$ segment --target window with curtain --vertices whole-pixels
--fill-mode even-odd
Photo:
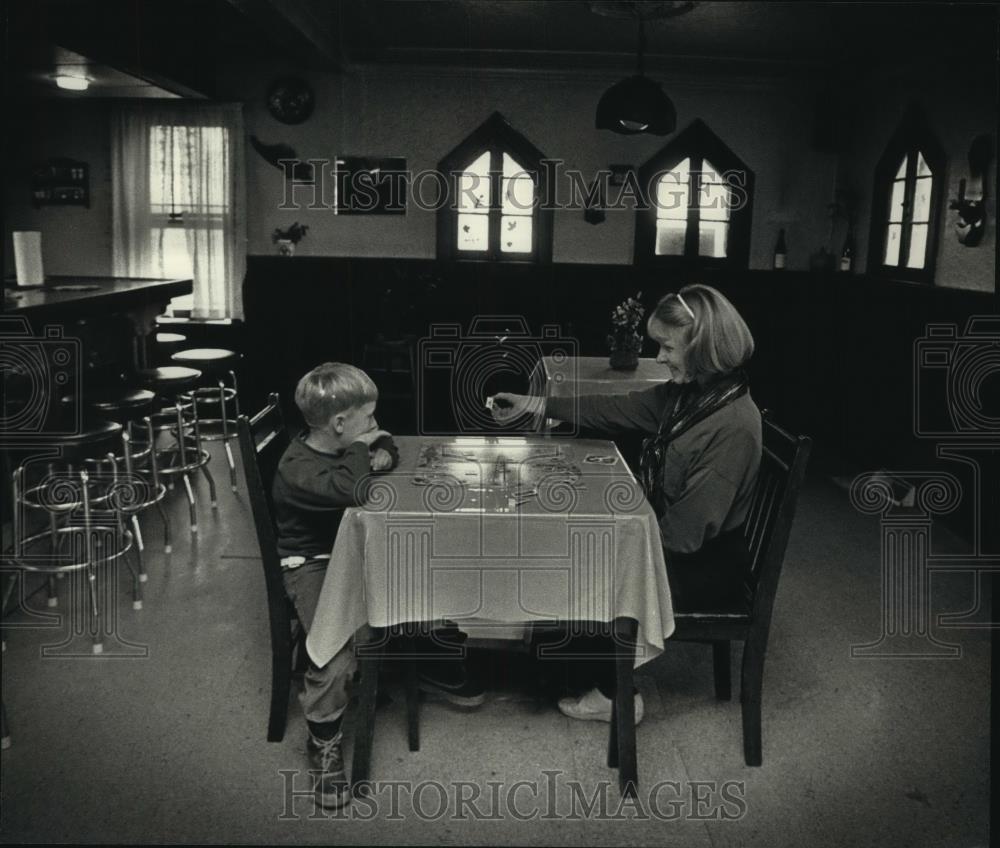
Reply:
[[[933,283],[935,250],[937,238],[937,212],[943,192],[944,156],[942,149],[930,132],[918,110],[911,108],[892,137],[877,165],[873,189],[872,224],[869,242],[868,272],[898,279],[929,283]]]
[[[451,200],[438,211],[438,258],[525,262],[547,262],[551,260],[552,240],[552,211],[539,208],[546,193],[546,172],[542,166],[543,154],[508,124],[498,112],[489,119],[439,162],[438,168],[448,181]]]
[[[696,120],[643,165],[638,172],[639,184],[650,202],[637,210],[635,237],[635,263],[645,265],[706,267],[713,266],[747,267],[754,179],[753,173],[703,122]]]
[[[202,318],[242,318],[240,293],[245,265],[246,242],[243,185],[242,115],[239,105],[182,103],[129,105],[116,108],[112,120],[113,246],[114,274],[121,276],[192,278],[194,291],[189,298],[175,299],[171,308]]]

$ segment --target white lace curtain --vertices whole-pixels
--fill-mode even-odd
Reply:
[[[246,260],[246,233],[243,122],[240,104],[146,102],[116,106],[112,114],[112,234],[113,274],[128,277],[189,277],[193,279],[192,316],[203,318],[242,318],[241,292]]]

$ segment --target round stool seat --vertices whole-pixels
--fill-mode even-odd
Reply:
[[[106,419],[84,416],[76,432],[61,437],[59,441],[60,447],[76,450],[81,450],[112,441],[119,437],[123,429],[120,423]]]
[[[101,415],[112,417],[118,415],[133,416],[145,411],[151,410],[156,395],[148,389],[137,388],[118,393],[98,397],[88,401],[88,407]]]
[[[232,365],[239,359],[238,354],[231,350],[218,348],[194,348],[176,352],[171,357],[172,361],[182,365],[205,367],[211,370],[218,370]]]
[[[154,342],[152,346],[153,360],[148,362],[146,367],[170,365],[170,355],[188,344],[187,336],[179,333],[169,332],[155,332],[154,337]]]
[[[139,372],[142,378],[146,384],[153,386],[162,392],[179,392],[195,386],[201,377],[201,371],[196,369],[182,366],[162,366]]]

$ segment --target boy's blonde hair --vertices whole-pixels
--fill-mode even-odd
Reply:
[[[378,391],[376,385],[364,371],[352,365],[328,361],[316,367],[301,378],[297,385],[294,400],[309,427],[324,427],[333,416],[353,407],[359,407],[378,399]]]
[[[742,367],[753,354],[755,341],[743,318],[729,300],[714,288],[699,283],[683,287],[679,293],[671,293],[661,299],[650,316],[647,327],[655,321],[667,326],[685,328],[688,346],[687,369],[692,376],[725,374]]]

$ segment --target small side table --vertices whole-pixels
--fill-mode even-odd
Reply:
[[[540,362],[542,390],[546,399],[554,397],[570,397],[595,394],[606,395],[620,394],[652,387],[667,380],[670,372],[653,358],[640,358],[638,366],[634,371],[621,371],[610,368],[607,357],[582,356],[561,358],[557,360],[547,355]],[[554,419],[546,419],[545,429],[551,429],[562,423]]]

